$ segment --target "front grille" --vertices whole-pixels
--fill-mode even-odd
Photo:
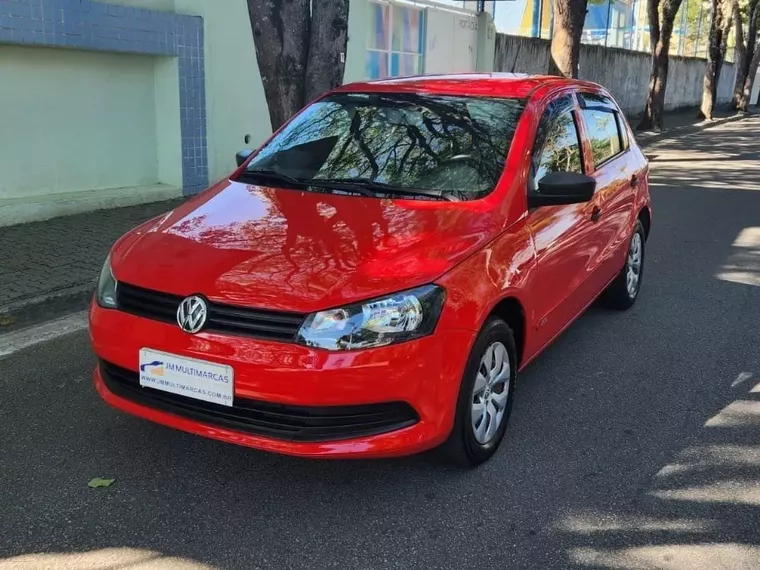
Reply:
[[[305,318],[303,314],[236,307],[207,301],[208,309],[207,320],[203,330],[213,332],[287,342],[294,342],[297,333]],[[125,283],[119,282],[117,288],[117,305],[120,310],[145,318],[175,324],[178,306],[185,297],[146,289]]]
[[[140,386],[138,373],[125,369],[104,361],[100,361],[100,371],[106,386],[115,395],[148,407],[204,423],[238,431],[284,440],[303,442],[333,441],[380,434],[411,426],[419,421],[418,415],[408,403],[395,402],[348,406],[306,407],[272,403],[235,397],[232,408]]]

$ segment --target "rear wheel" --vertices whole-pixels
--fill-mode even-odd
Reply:
[[[504,436],[511,413],[516,374],[516,356],[514,336],[508,325],[502,319],[491,317],[479,334],[469,358],[461,385],[457,404],[455,422],[452,432],[443,447],[449,459],[462,466],[476,466],[490,458],[497,450]]]
[[[640,221],[637,221],[629,246],[625,265],[613,282],[609,285],[602,297],[604,304],[609,308],[617,310],[625,310],[633,306],[639,294],[643,275],[645,256],[645,234],[643,226]]]

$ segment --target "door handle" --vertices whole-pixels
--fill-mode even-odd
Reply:
[[[601,217],[601,211],[600,207],[596,206],[594,206],[594,207],[591,214],[591,221],[593,222],[597,222]]]
[[[637,175],[633,175],[630,180],[630,183],[631,187],[635,188],[638,187],[639,183],[639,179]]]

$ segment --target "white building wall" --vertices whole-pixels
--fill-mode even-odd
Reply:
[[[428,8],[426,28],[425,73],[432,73],[463,72],[476,70],[477,65],[478,19],[473,15]]]
[[[478,48],[479,18],[474,10],[462,7],[462,0],[443,3],[427,0],[351,0],[349,15],[349,49],[346,76],[346,80],[373,79],[403,75],[462,72],[478,70]],[[408,63],[418,60],[423,64],[415,68]],[[407,57],[406,65],[399,65],[399,58]],[[363,50],[354,40],[364,44]],[[471,2],[467,6],[474,8],[475,4]]]

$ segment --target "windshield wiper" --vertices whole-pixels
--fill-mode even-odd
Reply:
[[[341,185],[349,188],[370,190],[376,193],[385,194],[432,197],[441,200],[460,201],[452,195],[445,194],[440,190],[421,188],[409,188],[375,181],[368,178],[342,178],[340,179],[319,179],[318,182],[329,184],[332,186]]]
[[[312,179],[306,182],[310,186],[332,190],[339,190],[345,192],[351,192],[368,197],[376,197],[376,193],[370,189],[363,186],[350,184],[348,180],[318,179]]]
[[[244,178],[264,179],[298,188],[307,188],[312,187],[330,190],[335,190],[354,193],[369,197],[377,197],[378,194],[393,195],[423,196],[452,201],[458,201],[458,199],[439,190],[420,188],[408,188],[379,182],[366,178],[314,179],[302,179],[272,170],[261,170],[256,169],[242,171],[238,177]]]
[[[296,188],[308,188],[312,187],[329,190],[339,190],[358,194],[369,197],[376,197],[375,193],[368,189],[363,187],[338,182],[310,179],[301,179],[272,170],[254,170],[241,171],[240,178],[249,178],[264,179],[276,182],[283,183]]]
[[[301,187],[308,186],[311,182],[299,179],[289,175],[272,170],[261,170],[256,169],[252,170],[245,170],[240,173],[239,178],[248,178],[265,179],[286,184],[300,188]]]

